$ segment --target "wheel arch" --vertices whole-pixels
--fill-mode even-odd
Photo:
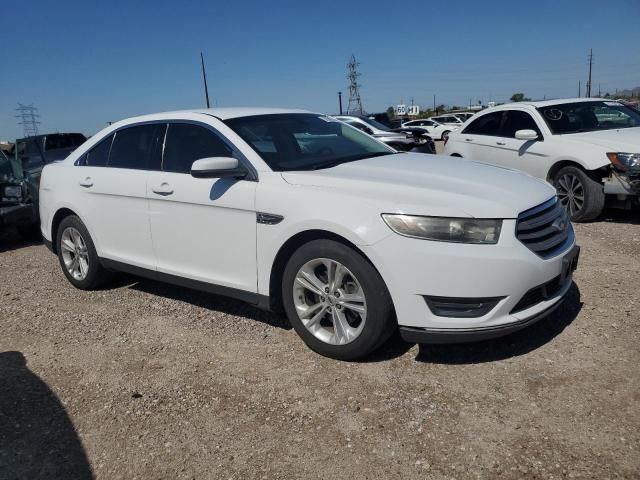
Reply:
[[[284,312],[282,301],[282,277],[287,263],[295,251],[303,245],[311,241],[318,240],[332,240],[342,244],[352,249],[358,253],[380,274],[377,268],[364,252],[355,244],[343,236],[327,230],[319,229],[312,229],[299,232],[293,235],[284,242],[274,258],[271,268],[269,279],[269,306],[272,311],[280,313]]]
[[[601,180],[606,174],[607,165],[605,165],[597,169],[591,169],[587,168],[584,164],[577,160],[573,159],[564,159],[556,162],[550,167],[546,175],[546,179],[549,183],[553,184],[553,180],[556,174],[563,168],[571,166],[576,167],[584,171],[588,175],[592,177],[598,176]]]
[[[52,219],[51,226],[51,240],[52,248],[53,252],[57,254],[57,246],[56,241],[57,237],[58,229],[62,221],[69,216],[77,216],[79,217],[77,213],[69,208],[63,207],[57,210],[54,215]]]

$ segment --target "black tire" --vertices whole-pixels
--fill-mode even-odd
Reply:
[[[284,271],[282,282],[282,298],[285,311],[290,322],[298,334],[310,348],[321,355],[335,359],[349,361],[364,357],[378,348],[386,341],[396,328],[395,313],[390,295],[382,278],[373,266],[359,253],[344,244],[330,240],[314,240],[300,247],[290,258]],[[366,320],[358,336],[349,343],[338,345],[325,342],[318,338],[305,327],[298,315],[294,301],[294,283],[299,270],[308,262],[315,259],[329,259],[340,263],[356,276],[364,294],[366,305]]]
[[[446,130],[443,133],[442,131],[441,139],[442,141],[446,140],[449,135],[450,131]]]
[[[553,183],[558,193],[558,197],[567,209],[572,221],[577,222],[587,222],[595,219],[602,213],[605,203],[605,197],[602,182],[579,167],[575,166],[568,166],[560,169],[554,176]],[[576,196],[581,194],[583,204],[578,207],[576,202],[572,202],[570,197],[566,191],[570,188]],[[576,179],[575,187],[571,188],[568,182],[572,179]]]
[[[99,287],[111,279],[112,275],[101,264],[95,248],[94,244],[88,231],[80,219],[76,215],[71,215],[64,218],[59,225],[56,238],[56,248],[60,265],[65,276],[73,286],[79,289],[86,290],[92,290]],[[88,259],[88,269],[85,277],[81,279],[76,278],[70,274],[65,264],[63,256],[62,240],[64,232],[70,228],[74,228],[80,235],[86,247],[86,251]]]

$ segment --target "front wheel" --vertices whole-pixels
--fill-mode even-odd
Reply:
[[[354,360],[370,353],[380,346],[391,334],[395,325],[392,301],[383,280],[373,266],[357,252],[341,243],[330,240],[314,240],[300,247],[292,256],[285,269],[282,282],[283,302],[289,321],[299,335],[311,349],[322,355],[339,360]]]
[[[602,183],[580,168],[575,166],[570,166],[560,169],[554,178],[554,185],[557,191],[558,199],[567,210],[572,221],[579,222],[584,222],[593,220],[601,214],[604,208],[605,198]]]

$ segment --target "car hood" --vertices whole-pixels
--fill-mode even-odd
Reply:
[[[616,129],[567,134],[563,135],[574,140],[606,148],[606,151],[640,153],[640,127],[632,127],[630,128]]]
[[[355,201],[376,202],[383,212],[441,216],[451,216],[485,218],[516,218],[519,213],[546,201],[554,195],[555,191],[549,184],[521,172],[455,157],[407,153],[388,155],[342,164],[332,168],[312,171],[285,172],[281,174],[285,181],[293,185],[325,188],[350,197]]]

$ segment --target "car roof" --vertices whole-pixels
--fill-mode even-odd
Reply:
[[[315,113],[306,110],[285,108],[255,107],[227,107],[221,108],[188,109],[162,112],[127,118],[113,124],[128,124],[137,122],[162,120],[166,117],[174,117],[184,113],[193,114],[202,114],[212,116],[221,120],[260,115],[296,113]]]
[[[538,101],[525,101],[506,104],[501,105],[498,107],[512,107],[518,105],[527,105],[535,107],[543,107],[562,104],[575,103],[585,102],[600,101],[614,101],[614,100],[599,98],[568,98],[566,99],[561,99]]]

